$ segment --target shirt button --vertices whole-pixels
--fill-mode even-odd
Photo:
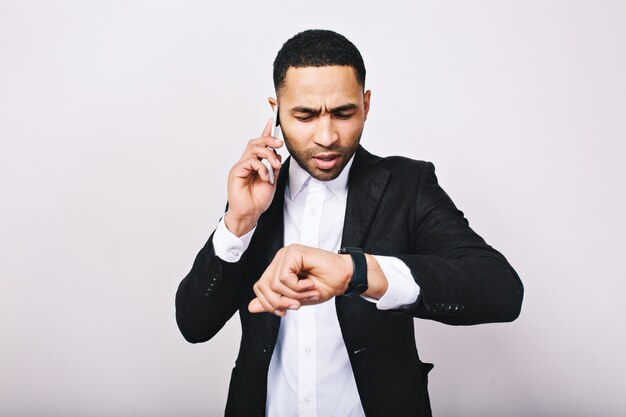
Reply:
[[[309,404],[311,402],[311,398],[309,396],[305,396],[307,397],[303,397],[305,398],[303,399],[306,404]]]
[[[233,250],[232,249],[231,254],[236,257],[239,256],[240,252],[237,250]]]
[[[314,210],[312,210],[309,212],[309,216],[312,217],[316,215],[316,210],[312,209]]]
[[[306,347],[304,350],[305,354],[308,355],[311,353],[311,349],[310,347]]]

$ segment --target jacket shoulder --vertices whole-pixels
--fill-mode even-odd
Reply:
[[[433,163],[429,161],[418,160],[402,156],[392,156],[382,157],[370,154],[371,156],[370,161],[378,168],[388,171],[395,180],[400,179],[409,182],[419,181],[425,175],[428,177],[434,177],[435,168]]]
[[[428,167],[432,167],[434,170],[434,166],[431,162],[422,160],[417,160],[402,156],[389,156],[387,157],[379,157],[380,159],[378,163],[381,168],[387,169],[393,172],[398,171],[422,171]]]
[[[396,156],[398,155],[384,157],[373,154],[361,147],[360,147],[359,152],[362,159],[366,162],[381,168],[386,169],[392,172],[420,171],[420,172],[429,167],[434,170],[434,166],[432,162],[414,159],[403,156]]]

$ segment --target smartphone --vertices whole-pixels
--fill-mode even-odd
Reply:
[[[282,132],[280,127],[280,123],[278,115],[278,105],[275,105],[273,113],[271,131],[270,135],[278,139],[282,140]],[[270,183],[273,184],[275,179],[274,175],[273,168],[267,159],[263,159],[262,162],[267,167],[269,175]],[[271,147],[268,147],[275,153],[277,153],[275,149]]]
[[[276,104],[273,113],[272,123],[271,136],[275,137],[282,140],[282,132],[280,126],[280,122],[278,114],[278,104]]]

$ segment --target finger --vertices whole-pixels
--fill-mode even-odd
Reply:
[[[282,283],[277,280],[270,283],[270,287],[271,291],[283,297],[279,302],[282,308],[285,304],[289,305],[288,302],[292,300],[296,300],[297,301],[317,296],[319,295],[319,291],[314,289],[310,290],[295,291]]]
[[[265,146],[253,145],[247,148],[242,157],[242,159],[246,159],[251,157],[255,157],[259,159],[265,159],[271,162],[272,166],[276,168],[280,169],[281,165],[281,160],[278,155],[274,150]]]
[[[259,292],[258,291],[257,296],[263,304],[263,300],[270,305],[273,311],[283,311],[288,309],[292,310],[296,310],[300,307],[300,303],[295,299],[285,296],[279,292],[274,291],[270,286],[262,286],[258,286]]]
[[[269,148],[266,145],[255,140],[255,143],[250,142],[244,151],[239,161],[250,158],[264,159],[269,160],[273,168],[280,169],[282,158],[273,148]]]
[[[267,167],[259,160],[255,158],[250,158],[237,164],[232,171],[234,177],[244,179],[248,179],[252,175],[257,174],[263,181],[269,182],[269,172]]]
[[[286,285],[279,281],[275,281],[271,285],[272,290],[277,293],[294,300],[301,300],[317,296],[319,296],[319,291],[313,285],[308,283],[301,285],[297,283],[295,285],[291,286]]]
[[[266,287],[267,277],[268,271],[266,271],[259,280],[253,286],[253,290],[256,296],[258,301],[261,305],[264,311],[272,313],[275,313],[277,309],[276,305],[271,302],[268,298],[268,295],[271,295],[271,291]]]
[[[269,281],[269,289],[275,293],[292,300],[301,300],[319,296],[319,292],[315,287],[315,283],[310,279],[299,279],[296,273],[290,267],[286,257],[284,256],[286,252],[282,251],[281,256],[277,256],[272,263],[273,269],[267,272],[270,276],[275,275],[275,277]]]
[[[275,258],[273,262],[268,267],[262,276],[252,288],[262,304],[265,301],[272,306],[274,310],[298,309],[300,306],[299,299],[308,298],[314,294],[298,293],[291,290],[280,281],[275,275],[276,271],[280,269],[276,267],[283,261],[279,255],[278,259]]]
[[[264,294],[256,289],[255,288],[255,292],[257,296],[256,299],[261,307],[261,312],[268,312],[274,314],[276,314],[276,309],[272,304],[268,302]],[[277,313],[280,314],[280,312]]]
[[[270,291],[262,291],[257,294],[257,299],[263,310],[264,311],[272,313],[282,317],[286,314],[286,310],[296,310],[300,307],[300,303],[294,300],[288,299]],[[251,306],[257,310],[259,306]]]
[[[274,168],[273,167],[274,177],[274,184],[278,183],[277,182],[278,177],[279,175],[280,169]]]
[[[294,294],[298,292],[298,278],[297,274],[292,271],[287,263],[285,263],[285,257],[282,257],[279,261],[276,270],[275,274],[276,278],[271,281],[271,285],[277,289],[275,290],[281,289],[286,292],[290,294]],[[285,295],[289,294],[283,293]]]
[[[256,146],[276,148],[279,148],[283,146],[284,142],[281,140],[271,136],[262,137],[256,138],[249,140],[244,151],[244,155],[252,147]]]
[[[282,155],[278,154],[278,153],[275,148],[269,148],[270,150],[273,154],[273,159],[270,159],[275,163],[271,165],[275,166],[274,167],[274,169],[276,169],[280,170],[280,169],[282,166]]]
[[[263,306],[259,300],[258,298],[254,298],[249,304],[248,309],[251,313],[259,313],[266,312],[265,308]]]
[[[314,281],[307,278],[303,278],[299,279],[297,284],[298,286],[297,290],[303,297],[298,299],[303,305],[307,305],[314,304],[321,298],[321,293],[319,289],[317,289]]]
[[[266,124],[261,134],[262,137],[268,136],[270,135],[272,126],[273,120],[271,117]]]
[[[279,174],[281,170],[282,164],[282,157],[280,154],[276,154],[276,156],[279,162],[279,167],[273,166],[275,181],[277,181]]]
[[[311,298],[306,300],[302,300],[301,302],[301,306],[309,306],[319,304],[322,302],[318,297],[314,297],[316,298]]]
[[[299,292],[301,292],[310,291],[315,289],[315,282],[312,280],[308,278],[301,278],[303,279],[298,279],[295,290]]]

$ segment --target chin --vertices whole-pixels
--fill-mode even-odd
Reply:
[[[313,172],[309,172],[313,178],[314,178],[320,181],[331,181],[335,179],[340,175],[341,171],[337,172],[333,171],[329,171],[329,172],[317,170]]]

